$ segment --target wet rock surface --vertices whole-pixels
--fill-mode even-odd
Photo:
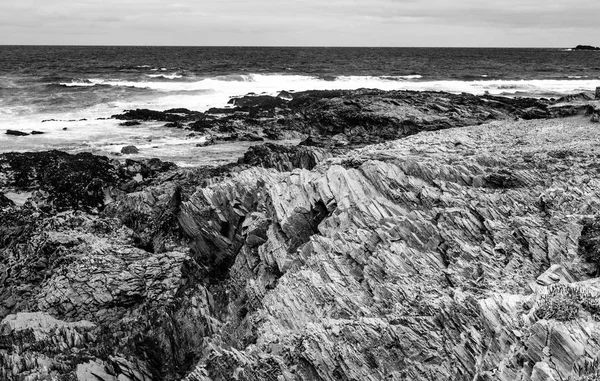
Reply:
[[[323,147],[357,147],[403,137],[424,131],[480,124],[495,120],[530,119],[542,119],[569,116],[585,113],[585,105],[572,102],[590,100],[590,96],[586,94],[575,95],[557,100],[525,98],[509,98],[489,95],[481,96],[435,92],[397,91],[385,91],[369,89],[346,90],[309,91],[293,93],[286,92],[277,96],[261,95],[248,95],[231,99],[229,108],[213,108],[203,113],[184,109],[176,109],[163,111],[143,110],[130,110],[113,118],[124,120],[167,121],[170,127],[186,128],[209,135],[216,141],[243,141],[262,139],[280,140],[298,138],[306,139],[305,144]]]
[[[153,159],[139,161],[127,160],[123,163],[100,156],[96,156],[89,153],[82,153],[73,155],[57,150],[53,151],[25,153],[8,153],[0,155],[0,189],[4,193],[9,190],[23,193],[32,192],[30,200],[44,210],[89,210],[101,208],[110,196],[110,189],[115,188],[125,191],[137,188],[139,183],[134,179],[150,179],[163,172],[173,169],[175,164]]]
[[[323,142],[322,147],[265,145],[254,147],[238,162],[222,167],[180,168],[155,160],[122,162],[88,154],[70,155],[54,152],[0,155],[0,287],[0,379],[12,380],[352,380],[590,380],[597,376],[600,347],[599,219],[600,189],[597,150],[600,134],[585,115],[550,120],[557,106],[549,105],[543,121],[523,116],[542,116],[534,101],[506,101],[462,95],[457,107],[479,107],[479,102],[500,102],[497,121],[460,128],[447,128],[437,111],[418,120],[419,133],[397,136],[391,130],[398,111],[364,111],[380,122],[361,122],[362,132],[342,124],[328,112],[330,104],[344,105],[336,91],[318,101],[305,99],[312,108],[309,141]],[[413,98],[412,113],[421,106],[419,99],[449,95],[440,93],[406,95]],[[367,91],[372,106],[387,104],[392,92],[378,98]],[[372,146],[364,143],[367,136],[387,141]],[[258,98],[269,107],[280,108],[281,104]],[[479,119],[459,119],[466,124],[477,124]],[[352,120],[351,103],[344,120]],[[16,193],[29,195],[23,203]],[[250,101],[242,107],[259,107]]]
[[[290,171],[296,168],[309,169],[313,169],[316,165],[324,160],[342,152],[341,150],[334,152],[323,149],[300,146],[286,146],[269,143],[250,147],[243,157],[239,159],[239,163],[268,168],[274,168],[280,171]]]

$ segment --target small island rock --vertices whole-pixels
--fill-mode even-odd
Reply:
[[[8,135],[19,136],[26,136],[30,135],[28,133],[16,130],[10,130],[10,129],[6,131],[7,136]]]

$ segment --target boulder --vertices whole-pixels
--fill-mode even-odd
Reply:
[[[135,146],[131,145],[130,146],[126,146],[121,149],[121,153],[124,154],[135,154],[139,153],[139,149]]]
[[[284,90],[280,92],[279,92],[277,96],[277,98],[282,98],[280,99],[288,100],[288,101],[293,99],[293,95],[289,92]]]

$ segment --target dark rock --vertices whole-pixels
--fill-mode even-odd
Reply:
[[[420,132],[480,124],[495,120],[536,119],[563,117],[580,114],[584,111],[589,95],[583,94],[567,96],[558,100],[525,98],[510,98],[489,95],[481,96],[435,92],[360,90],[309,91],[294,93],[282,92],[280,97],[251,94],[241,97],[232,98],[230,102],[235,107],[211,109],[203,114],[185,109],[173,109],[162,112],[149,110],[133,110],[114,117],[120,119],[167,120],[169,127],[181,127],[185,125],[197,132],[229,134],[221,140],[252,140],[259,131],[270,139],[293,139],[311,137],[302,144],[317,146],[361,146],[400,138]]]
[[[293,95],[291,93],[284,90],[278,93],[277,98],[282,98],[280,99],[288,100],[288,101],[293,99]]]
[[[600,87],[596,87],[595,94],[595,99],[600,100]]]
[[[254,141],[252,142],[264,141],[264,138],[255,133],[247,133],[238,137],[238,140],[243,141]]]
[[[572,50],[576,50],[593,51],[600,51],[600,47],[597,47],[589,45],[578,45]]]
[[[0,178],[0,188],[9,189],[15,189],[21,192],[29,192],[36,191],[32,199],[41,207],[48,209],[60,211],[69,210],[83,210],[87,211],[104,206],[106,188],[116,188],[132,180],[137,174],[141,174],[144,178],[153,178],[158,174],[175,169],[175,164],[155,159],[139,161],[127,160],[124,166],[115,160],[111,160],[103,156],[97,156],[87,153],[72,155],[59,151],[46,151],[42,152],[14,153],[0,154],[0,166],[2,170]]]
[[[264,95],[245,95],[247,96],[233,98],[230,100],[236,108],[241,110],[248,111],[252,109],[259,109],[264,111],[268,110],[272,110],[277,107],[285,107],[287,102],[286,100],[281,98]]]
[[[594,265],[594,276],[598,276],[600,273],[600,217],[598,216],[592,218],[587,218],[581,221],[583,227],[579,242],[580,253],[584,259]]]
[[[203,118],[196,121],[188,125],[191,130],[199,132],[204,132],[214,126],[214,122],[213,124],[214,119],[207,117],[203,117]]]
[[[232,114],[237,112],[239,111],[235,108],[213,108],[215,107],[208,109],[206,112],[206,114]]]
[[[36,135],[45,134],[45,132],[37,131],[33,131],[32,130],[31,135]]]
[[[556,99],[556,103],[570,102],[579,101],[588,101],[593,99],[591,96],[585,93],[580,93],[578,94],[567,95],[562,97],[560,97],[557,101]]]
[[[169,109],[164,111],[165,113],[174,114],[196,114],[200,113],[196,111],[192,111],[186,108],[176,108],[172,109]]]
[[[117,169],[104,157],[83,153],[76,155],[71,155],[58,151],[50,151],[35,153],[8,153],[0,156],[0,163],[6,168],[10,168],[10,171],[4,170],[8,177],[3,186],[25,190],[34,189],[40,189],[48,194],[43,200],[38,200],[51,208],[59,210],[76,209],[90,210],[103,205],[104,197],[103,189],[104,185],[117,183],[121,177]]]
[[[135,154],[139,153],[139,149],[137,147],[130,145],[131,146],[126,146],[121,149],[121,153],[124,154]]]
[[[119,123],[119,126],[134,126],[141,125],[141,123],[139,121],[135,120],[130,120],[125,122]]]
[[[484,176],[484,186],[492,188],[502,189],[513,188],[523,186],[522,181],[513,173],[509,170],[503,169],[496,172],[491,173]]]
[[[8,198],[6,197],[4,193],[0,193],[0,207],[13,206],[14,204],[14,202]]]
[[[227,141],[227,142],[231,141],[235,141],[239,140],[240,136],[240,134],[235,133],[233,134],[232,134],[220,136],[215,137],[215,139],[223,141]]]
[[[333,156],[330,151],[317,148],[298,146],[286,146],[269,143],[250,147],[243,157],[238,160],[238,163],[267,168],[274,168],[280,171],[290,171],[296,168],[311,169],[321,162],[325,159]]]
[[[7,130],[6,133],[7,135],[18,136],[27,136],[30,134],[28,133],[16,130]]]
[[[169,122],[164,125],[164,127],[175,128],[183,128],[183,124],[180,122]]]
[[[63,127],[62,130],[65,131],[69,129],[67,127]]]
[[[186,118],[176,113],[172,113],[165,111],[158,111],[146,109],[137,109],[135,110],[128,110],[124,113],[111,116],[111,118],[121,120],[134,120],[151,121],[155,121],[176,122],[185,120]]]
[[[528,108],[521,111],[519,116],[524,119],[526,120],[539,119],[547,118],[548,114],[547,110],[542,109],[535,107],[530,107],[532,108]]]

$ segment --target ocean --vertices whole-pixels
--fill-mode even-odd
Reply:
[[[141,126],[121,127],[116,120],[104,119],[128,109],[145,108],[160,110],[182,107],[202,111],[212,107],[223,107],[231,97],[251,93],[275,94],[281,90],[296,91],[315,89],[350,89],[363,88],[426,90],[514,96],[551,97],[593,90],[600,84],[600,51],[571,51],[567,49],[387,48],[154,47],[32,46],[0,46],[0,152],[50,149],[115,153],[124,145],[133,144],[152,148],[153,156],[174,160],[186,165],[185,157],[201,137],[191,137],[183,130],[164,128],[161,124],[145,123]],[[45,134],[19,137],[5,135],[2,130],[13,129],[27,132],[40,131]],[[201,156],[209,156],[210,149],[205,148]]]

